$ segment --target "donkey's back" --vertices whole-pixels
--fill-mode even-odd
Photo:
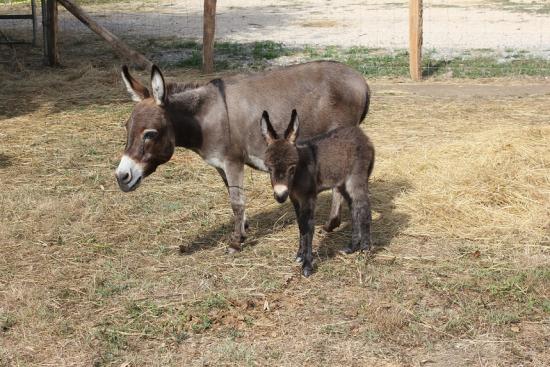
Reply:
[[[370,100],[370,90],[363,76],[355,70],[341,63],[328,61],[316,61],[287,67],[274,69],[259,73],[224,78],[230,125],[237,124],[249,133],[257,134],[257,116],[261,115],[263,110],[268,110],[274,122],[286,121],[289,110],[297,109],[302,117],[300,137],[306,139],[342,126],[354,126],[359,124],[368,112]],[[249,139],[251,135],[247,135],[246,144],[252,144],[252,150],[262,149],[263,143],[259,136],[255,139]],[[282,128],[285,126],[275,126],[275,128]]]

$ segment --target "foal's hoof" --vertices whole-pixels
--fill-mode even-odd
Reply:
[[[339,250],[340,253],[346,255],[354,253],[357,250],[350,246],[347,246]]]
[[[371,253],[372,248],[369,244],[368,246],[362,246],[360,249],[360,251],[367,254]]]
[[[304,277],[309,277],[313,272],[313,271],[312,267],[305,267],[302,269],[302,273]]]

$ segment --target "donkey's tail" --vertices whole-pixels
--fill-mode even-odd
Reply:
[[[367,82],[365,80],[366,88],[366,95],[364,109],[359,122],[360,123],[364,120],[369,110],[371,94],[371,90]]]

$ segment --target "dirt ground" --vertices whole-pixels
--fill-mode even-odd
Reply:
[[[397,79],[370,80],[374,93],[371,112],[362,126],[378,149],[371,189],[374,211],[375,256],[339,256],[336,251],[351,238],[347,211],[342,228],[331,235],[317,230],[314,246],[317,272],[306,280],[292,259],[299,236],[290,205],[279,205],[271,197],[267,175],[247,170],[246,186],[251,227],[244,251],[235,256],[225,255],[225,242],[231,226],[231,213],[223,185],[216,172],[193,153],[181,149],[133,194],[121,193],[112,176],[125,143],[124,123],[133,105],[126,94],[115,63],[97,67],[86,59],[66,60],[70,67],[59,69],[28,68],[17,71],[0,71],[0,139],[0,366],[105,366],[339,365],[352,366],[546,366],[550,364],[550,154],[550,91],[546,79],[453,80],[413,83]],[[171,69],[166,77],[187,80],[200,77],[194,72]],[[318,224],[327,217],[329,196],[323,194],[317,216]]]
[[[408,2],[404,0],[379,0],[364,2],[353,0],[330,1],[322,0],[287,0],[283,1],[228,0],[217,3],[216,35],[218,40],[245,42],[268,40],[282,42],[288,45],[319,45],[358,46],[391,49],[408,47]],[[426,50],[434,50],[443,56],[455,56],[467,49],[486,49],[499,50],[512,49],[525,50],[536,56],[550,57],[550,5],[547,1],[451,0],[424,1],[424,46]],[[137,1],[109,4],[94,5],[89,2],[83,5],[98,21],[116,34],[124,36],[175,37],[202,39],[202,1],[172,0],[158,2],[150,1]],[[61,32],[89,31],[68,13],[61,11]],[[24,22],[4,22],[5,27],[22,27]],[[0,11],[7,12],[8,7],[4,6]]]

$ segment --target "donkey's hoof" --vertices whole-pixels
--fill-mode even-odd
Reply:
[[[323,225],[323,229],[327,232],[331,232],[336,228],[340,226],[341,222],[339,218],[332,218],[334,219],[330,219]]]
[[[295,259],[296,262],[299,263],[303,263],[304,260],[302,256],[301,255],[297,255]]]
[[[235,246],[239,247],[240,245],[240,244],[244,243],[247,237],[245,236],[247,235],[240,234],[238,235],[233,235],[232,234],[230,242],[233,244],[230,246]]]
[[[241,251],[241,247],[239,246],[233,245],[229,245],[226,250],[227,253],[230,254],[235,254]]]
[[[249,222],[247,218],[244,223],[244,229],[247,230],[249,229]]]

